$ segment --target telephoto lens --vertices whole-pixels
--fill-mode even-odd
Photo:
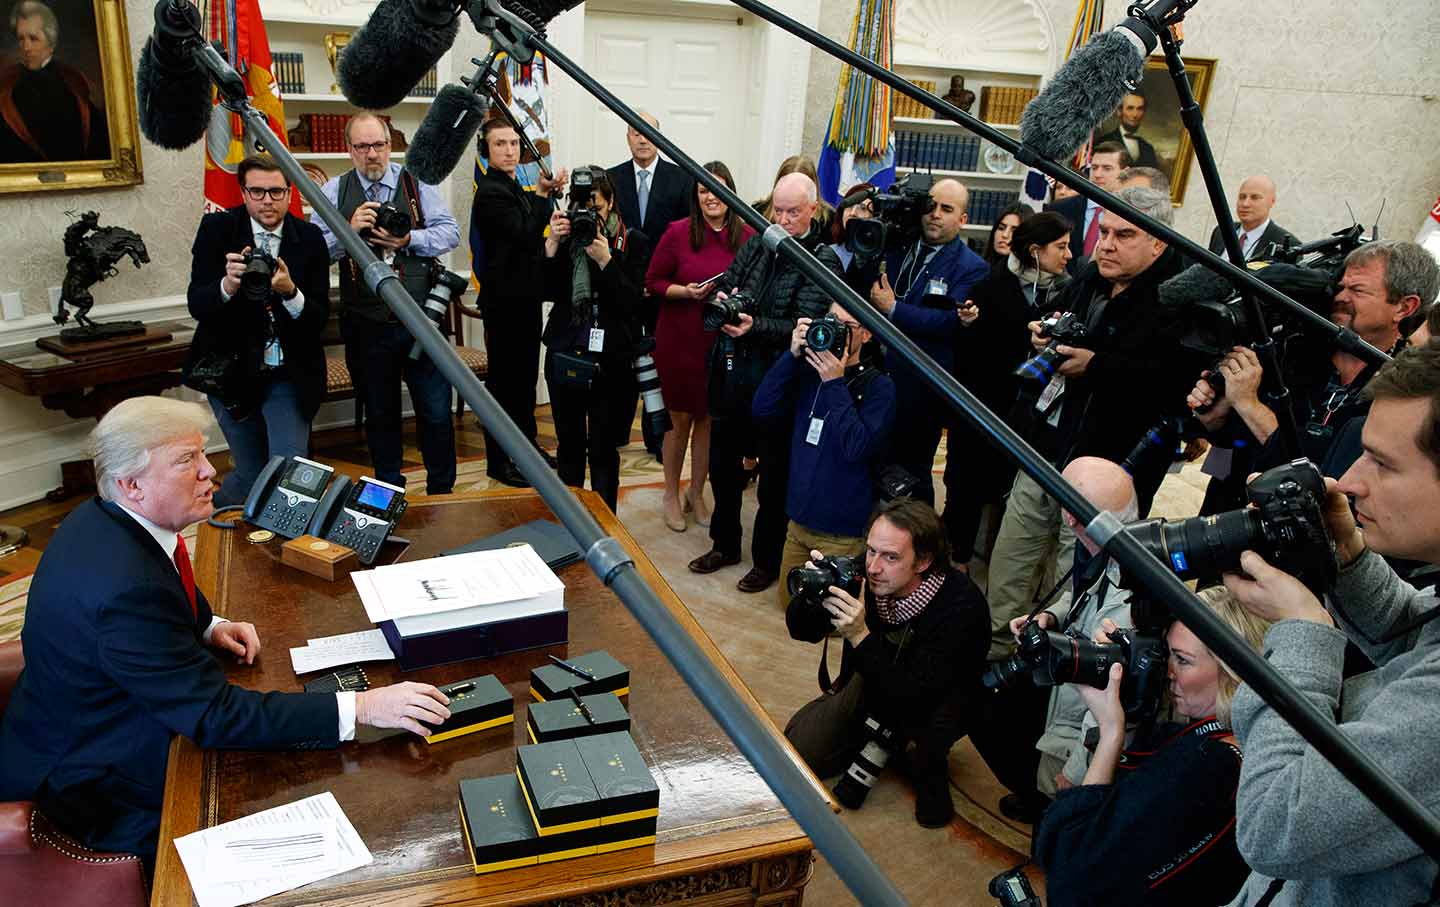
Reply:
[[[654,337],[645,336],[636,345],[637,355],[633,362],[634,374],[643,405],[642,423],[650,436],[658,437],[671,430],[673,424],[664,401],[657,369],[652,354],[655,348]]]
[[[883,726],[874,717],[867,717],[865,723],[868,740],[854,758],[850,766],[837,782],[833,790],[836,799],[845,807],[853,810],[861,808],[865,800],[888,761],[897,741],[894,731]]]
[[[443,334],[446,326],[446,320],[452,299],[462,295],[468,284],[467,278],[446,270],[436,263],[431,288],[422,305],[422,310]],[[423,348],[417,337],[408,356],[413,360],[417,360],[423,352]]]

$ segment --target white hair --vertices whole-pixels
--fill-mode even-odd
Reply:
[[[110,410],[90,433],[90,446],[95,468],[98,492],[103,499],[114,501],[119,499],[118,482],[138,476],[148,467],[152,451],[168,443],[194,433],[205,435],[213,421],[210,411],[201,404],[154,396],[143,396],[125,400]]]

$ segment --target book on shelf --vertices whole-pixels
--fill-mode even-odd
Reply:
[[[1025,106],[1038,94],[1039,89],[1001,86],[984,86],[981,91],[980,104],[980,119],[990,123],[1015,124],[1019,122]]]
[[[282,94],[303,94],[305,90],[303,53],[298,52],[272,52],[272,75]]]

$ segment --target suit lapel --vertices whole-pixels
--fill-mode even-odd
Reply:
[[[163,549],[153,536],[122,508],[118,504],[97,498],[101,511],[135,542],[152,560],[155,566],[163,570],[163,574],[172,580],[179,602],[184,603],[188,611],[188,596],[173,561],[167,557]],[[208,626],[208,605],[196,609],[207,614],[206,621]],[[198,617],[196,623],[196,632],[200,632]]]

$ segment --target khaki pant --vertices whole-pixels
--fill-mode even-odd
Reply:
[[[999,534],[989,561],[987,597],[991,613],[992,637],[989,660],[1007,659],[1014,649],[1014,637],[1008,626],[1011,619],[1027,614],[1033,607],[1038,585],[1037,570],[1054,546],[1055,581],[1066,574],[1073,563],[1075,536],[1061,518],[1059,505],[1029,476],[1022,472],[1017,475],[1010,492]],[[1055,598],[1069,601],[1068,588]]]
[[[781,609],[787,608],[790,601],[786,579],[791,569],[802,565],[809,559],[811,550],[818,550],[827,556],[843,555],[848,556],[858,556],[864,553],[865,539],[830,534],[811,530],[793,521],[788,523],[784,545],[782,551],[777,595]]]

